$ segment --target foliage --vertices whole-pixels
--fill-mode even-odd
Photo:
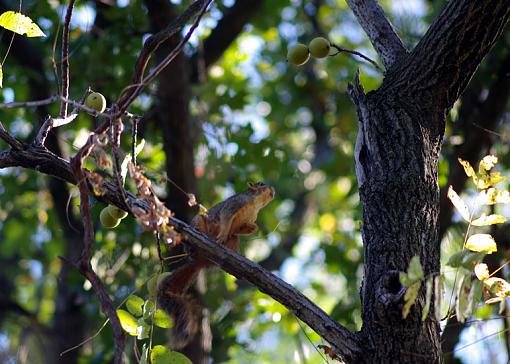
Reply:
[[[356,115],[345,89],[359,67],[362,81],[367,91],[377,88],[383,77],[370,66],[345,55],[311,60],[301,68],[291,67],[285,62],[287,46],[298,41],[307,43],[321,33],[310,20],[308,5],[299,2],[267,1],[259,13],[216,63],[206,71],[207,81],[193,85],[191,108],[196,125],[195,148],[199,189],[198,202],[209,207],[234,192],[244,189],[248,180],[263,180],[277,188],[276,199],[259,215],[260,235],[241,243],[244,255],[261,262],[289,238],[297,243],[279,253],[286,257],[278,266],[279,273],[350,330],[360,329],[359,287],[362,275],[363,249],[360,236],[361,215],[353,166],[354,143],[357,131]],[[29,333],[30,340],[22,334],[35,318],[40,326],[51,328],[62,313],[58,305],[67,290],[82,304],[77,312],[87,324],[85,337],[91,337],[104,322],[96,297],[91,293],[90,286],[73,268],[63,274],[69,252],[68,237],[76,228],[72,216],[79,216],[76,190],[69,186],[71,194],[64,218],[51,194],[51,179],[24,169],[1,169],[0,174],[0,262],[3,266],[0,282],[7,282],[0,299],[7,297],[35,317],[9,312],[0,318],[1,351],[11,360],[24,344],[34,356],[39,350],[37,330]],[[308,341],[318,344],[319,337],[298,322],[291,313],[265,295],[249,289],[218,270],[209,271],[205,305],[210,309],[214,341],[212,354],[215,362],[291,362],[297,358],[314,362],[321,360]],[[133,68],[144,37],[150,32],[150,23],[141,1],[119,1],[112,7],[99,2],[77,2],[70,35],[71,99],[79,100],[89,86],[102,93],[109,104],[130,81]],[[151,333],[155,344],[166,343],[165,330],[153,328],[169,326],[168,320],[151,307],[153,300],[146,280],[154,276],[154,268],[158,263],[158,247],[152,235],[142,231],[130,215],[114,230],[104,229],[98,222],[103,203],[92,200],[96,242],[93,264],[100,277],[106,282],[126,331],[142,342],[142,361],[178,354],[148,343]],[[60,33],[62,4],[54,1],[24,1],[25,11],[48,37],[27,42],[36,56],[9,56],[3,91],[0,95],[2,102],[36,100],[58,92],[59,84],[52,70],[52,57],[59,61],[60,48],[53,56],[53,42]],[[487,253],[496,252],[494,240],[473,233],[466,242],[465,249],[450,257],[449,265],[458,271],[459,318],[468,317],[469,303],[475,303],[481,281],[488,301],[507,296],[507,286],[477,265]],[[166,193],[165,154],[161,129],[152,116],[159,111],[155,99],[157,82],[146,88],[129,111],[146,117],[140,125],[142,140],[134,150],[161,199],[172,199]],[[375,56],[344,2],[324,1],[314,11],[318,23],[331,42]],[[0,120],[18,139],[31,140],[45,114],[58,115],[58,102],[35,111],[31,108],[0,109]],[[477,172],[468,168],[470,177],[479,189],[479,206],[509,203],[509,192],[493,187],[503,177],[489,167],[496,162],[489,157]],[[96,121],[83,112],[74,121],[55,134],[67,155],[79,148]],[[401,283],[412,288],[405,305],[407,312],[423,286],[428,304],[422,314],[426,317],[432,292],[440,292],[440,280],[423,276],[414,260]],[[406,42],[411,43],[424,32],[433,9],[428,3],[412,22],[396,10],[390,0],[381,3],[397,22],[407,24]],[[87,351],[78,351],[82,363],[106,362],[112,356],[111,333],[104,329]],[[216,9],[208,14],[197,37],[184,49],[187,55],[195,54],[232,1],[219,1]],[[459,196],[460,214],[473,227],[503,222],[501,214],[476,215]],[[131,183],[126,177],[132,140],[122,139],[122,177]],[[294,208],[302,208],[305,218],[296,224],[293,215]],[[506,156],[506,143],[495,146],[495,154]],[[448,162],[443,160],[440,181],[446,181]],[[504,156],[500,169],[507,171],[510,161]],[[100,173],[110,177],[113,171],[106,167]],[[448,135],[445,152],[452,146]],[[32,362],[41,362],[38,357],[29,356]],[[478,279],[470,279],[474,268]],[[39,62],[35,69],[28,61]]]

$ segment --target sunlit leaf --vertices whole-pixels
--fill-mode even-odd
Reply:
[[[150,300],[148,300],[144,303],[143,308],[143,319],[149,321],[154,313],[155,304],[154,301]]]
[[[126,311],[121,309],[117,309],[116,311],[122,327],[129,335],[133,336],[137,336],[137,328],[138,326],[137,321],[130,313]]]
[[[3,86],[3,69],[1,63],[0,65],[0,88],[4,87]]]
[[[492,280],[490,285],[489,287],[490,293],[496,296],[506,298],[510,296],[510,283],[503,279],[495,277],[494,277],[487,279],[483,282],[485,283],[490,280]]]
[[[484,212],[479,218],[472,221],[472,225],[477,226],[488,226],[490,225],[503,223],[507,220],[504,216],[496,214],[486,215]]]
[[[470,221],[470,217],[469,210],[467,206],[457,193],[453,190],[452,186],[450,186],[448,190],[448,197],[457,210],[465,220],[469,222]]]
[[[470,164],[469,163],[469,162],[460,158],[458,158],[458,162],[462,165],[467,176],[467,177],[471,177],[475,176],[476,178],[476,174],[474,170]]]
[[[507,179],[507,177],[506,176],[502,176],[500,172],[494,172],[492,173],[483,175],[479,178],[477,183],[476,184],[478,189],[486,189],[495,185]]]
[[[161,345],[156,345],[151,349],[150,358],[152,364],[193,364],[184,354],[174,351],[172,351]]]
[[[140,318],[138,321],[137,334],[137,339],[140,340],[146,339],[150,337],[151,327],[150,325],[145,322],[143,318]]]
[[[477,278],[481,281],[482,281],[489,277],[490,274],[489,271],[487,264],[483,263],[480,263],[475,266],[474,271]]]
[[[473,251],[480,252],[485,252],[489,254],[493,252],[497,251],[497,246],[495,241],[493,237],[489,234],[477,234],[470,236],[466,243],[465,247]]]
[[[405,303],[403,309],[402,314],[402,316],[405,320],[408,315],[412,306],[415,302],[418,296],[420,288],[421,288],[421,281],[418,281],[408,287],[404,296]]]
[[[501,297],[495,297],[490,299],[489,299],[484,302],[487,304],[491,304],[499,302],[501,302],[505,299]]]
[[[10,11],[6,11],[0,15],[0,26],[1,26],[18,34],[22,35],[26,34],[28,38],[29,37],[40,37],[45,35],[38,26],[29,17],[22,14],[18,12]]]
[[[504,190],[500,190],[492,187],[488,189],[480,191],[476,201],[480,205],[493,205],[497,203],[507,204],[510,203],[510,193]]]
[[[497,157],[493,155],[487,155],[480,161],[479,166],[479,174],[483,174],[492,169],[498,161]]]
[[[153,316],[153,321],[154,325],[155,325],[162,328],[170,328],[173,326],[173,322],[171,317],[164,311],[160,309],[156,309],[156,310]]]
[[[124,158],[121,164],[121,172],[122,180],[125,181],[127,175],[129,162],[133,160],[133,158],[132,154],[127,154]],[[145,145],[145,139],[141,139],[141,141],[136,145],[134,149],[135,157],[142,151]]]
[[[142,316],[142,307],[144,304],[144,300],[141,298],[135,295],[130,295],[127,300],[126,303],[126,307],[130,313],[137,317]]]

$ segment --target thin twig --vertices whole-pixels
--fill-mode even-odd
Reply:
[[[122,356],[125,345],[125,336],[115,309],[113,302],[101,280],[93,270],[90,262],[92,257],[94,240],[94,231],[89,200],[89,193],[86,176],[83,167],[84,160],[91,152],[95,144],[95,135],[91,134],[86,143],[70,161],[72,171],[77,181],[77,185],[80,193],[80,210],[84,228],[84,241],[82,254],[77,266],[82,275],[88,279],[99,299],[101,308],[110,321],[112,326],[115,351],[114,364],[122,364]]]
[[[139,83],[135,86],[129,89],[117,102],[120,114],[122,114],[136,98],[145,86],[156,78],[176,57],[182,50],[187,42],[198,26],[202,17],[205,13],[208,7],[213,0],[206,0],[189,31],[186,34],[180,41],[176,47],[160,63]]]
[[[53,95],[45,99],[33,101],[16,102],[4,103],[0,103],[0,109],[18,108],[31,107],[36,107],[50,104],[55,102],[59,99],[59,95]]]
[[[374,61],[370,58],[366,56],[359,52],[347,49],[337,45],[333,44],[330,46],[334,48],[339,52],[331,55],[331,56],[335,56],[343,52],[352,54],[360,57],[372,64],[374,67],[382,73],[384,73],[383,69]]]
[[[62,55],[61,64],[62,92],[62,97],[66,100],[69,96],[69,31],[72,14],[74,6],[75,0],[70,0],[68,5],[64,22],[62,37]],[[62,102],[59,115],[63,118],[67,117],[68,106],[66,102]]]

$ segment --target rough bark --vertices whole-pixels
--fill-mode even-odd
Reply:
[[[484,2],[457,1],[449,3],[414,50],[389,70],[381,87],[366,96],[358,82],[351,88],[351,94],[358,109],[360,128],[356,149],[356,167],[364,220],[362,231],[365,253],[365,275],[361,292],[363,325],[360,335],[365,346],[365,362],[390,363],[442,363],[439,339],[439,326],[432,312],[423,323],[420,314],[424,303],[424,295],[422,291],[407,320],[402,319],[403,300],[406,290],[399,282],[398,272],[406,270],[410,260],[415,255],[419,256],[426,276],[439,273],[439,238],[438,234],[439,192],[437,184],[437,165],[445,122],[445,113],[464,89],[482,59],[490,49],[508,21],[510,10],[506,1]]]

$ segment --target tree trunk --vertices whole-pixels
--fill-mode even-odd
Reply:
[[[358,173],[364,221],[362,232],[365,249],[365,275],[361,292],[363,325],[361,337],[368,347],[366,363],[403,363],[416,362],[437,363],[441,361],[439,337],[439,326],[432,311],[425,321],[421,322],[421,312],[424,302],[423,291],[406,320],[402,319],[402,310],[405,291],[399,281],[399,271],[406,271],[412,256],[419,255],[426,276],[440,271],[438,229],[439,193],[436,168],[440,149],[440,142],[443,130],[429,127],[431,116],[415,100],[403,98],[398,90],[388,90],[383,87],[379,90],[364,96],[358,87],[356,101],[362,111],[359,116],[364,127],[363,134],[368,137],[360,152],[358,161],[362,170]],[[434,115],[435,120],[441,119],[443,115]]]
[[[419,256],[426,278],[440,273],[440,252],[438,219],[439,211],[439,190],[437,182],[437,166],[444,130],[446,113],[464,89],[481,61],[503,30],[508,20],[510,9],[505,1],[481,2],[460,0],[449,3],[414,50],[408,54],[402,52],[392,34],[387,32],[389,43],[397,50],[390,53],[384,43],[377,44],[384,50],[379,53],[388,69],[382,87],[365,95],[358,78],[349,91],[357,107],[360,127],[356,148],[356,167],[364,220],[362,231],[365,254],[365,275],[361,291],[363,326],[359,336],[364,347],[363,361],[369,363],[441,363],[440,330],[432,308],[425,322],[420,319],[425,299],[423,287],[406,320],[401,317],[406,289],[399,282],[399,272],[406,271],[412,256]],[[371,36],[383,30],[369,27],[385,22],[372,1],[348,1],[358,17],[374,15],[377,21],[367,22],[367,18],[360,22]],[[357,12],[361,5],[375,8],[372,14]],[[372,43],[378,43],[378,36],[372,36]]]

